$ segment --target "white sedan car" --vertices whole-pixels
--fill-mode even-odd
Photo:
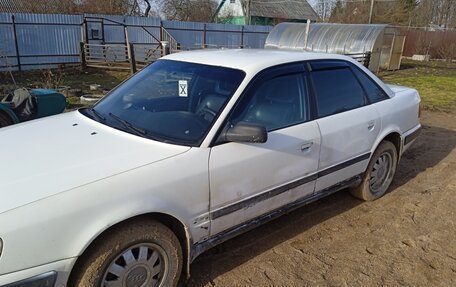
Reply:
[[[156,61],[115,89],[93,107],[0,129],[0,286],[87,286],[91,287],[136,286],[174,286],[183,273],[189,275],[191,262],[205,250],[284,213],[345,188],[363,200],[374,200],[384,195],[391,183],[401,156],[419,134],[419,95],[415,89],[386,85],[360,64],[346,56],[300,52],[263,50],[207,50],[173,54]]]

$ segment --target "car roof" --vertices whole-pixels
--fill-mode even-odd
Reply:
[[[188,51],[170,54],[161,59],[175,60],[187,62],[198,63],[216,66],[220,66],[242,70],[248,73],[251,72],[257,73],[256,72],[265,68],[286,63],[309,60],[324,59],[336,59],[347,60],[353,63],[353,59],[346,56],[334,54],[308,52],[306,51],[284,50],[268,49],[204,49],[200,50]]]
[[[392,90],[370,71],[354,59],[344,55],[292,50],[280,49],[203,49],[199,50],[187,51],[174,53],[161,58],[164,59],[218,66],[243,70],[248,75],[252,76],[269,67],[287,63],[311,60],[331,59],[332,60],[344,60],[352,63],[357,66],[370,76],[390,97],[394,96]]]

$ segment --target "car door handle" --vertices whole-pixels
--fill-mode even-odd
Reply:
[[[308,150],[312,147],[313,143],[313,141],[308,141],[310,142],[306,142],[301,145],[301,151],[304,152]]]
[[[375,126],[375,122],[371,121],[373,122],[369,122],[368,125],[368,130],[371,131],[373,130]]]

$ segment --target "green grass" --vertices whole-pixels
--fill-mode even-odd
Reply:
[[[452,64],[441,62],[417,62],[408,60],[403,62],[401,70],[392,72],[381,72],[380,77],[387,83],[412,87],[418,90],[422,99],[422,106],[427,109],[444,111],[449,112],[456,112],[456,64]]]

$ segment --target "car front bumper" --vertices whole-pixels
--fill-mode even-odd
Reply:
[[[11,273],[0,275],[0,286],[3,287],[62,287],[66,286],[71,269],[77,258],[70,258],[31,268]]]

